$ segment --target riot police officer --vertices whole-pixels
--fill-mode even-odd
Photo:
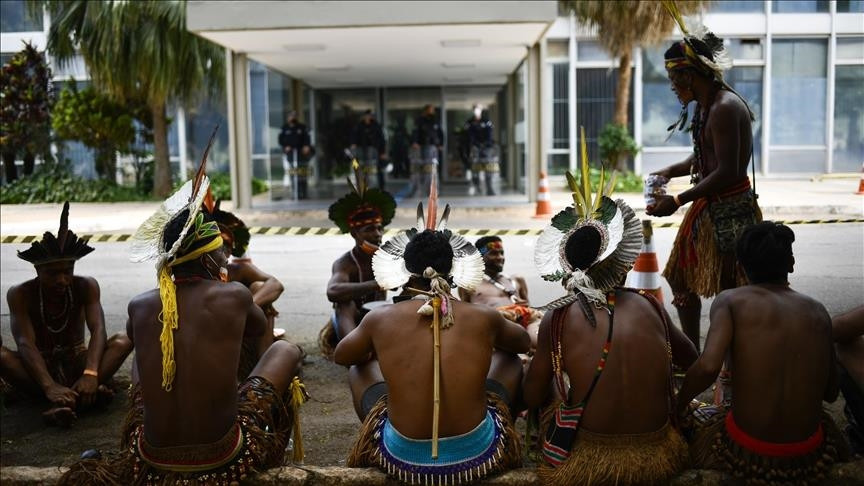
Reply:
[[[423,113],[417,118],[412,136],[412,186],[410,195],[414,194],[418,186],[423,187],[427,191],[432,177],[437,177],[437,170],[439,158],[439,152],[443,151],[444,135],[434,106],[428,103],[424,108]]]
[[[358,159],[364,172],[368,175],[377,174],[378,187],[385,189],[385,175],[387,171],[382,165],[389,158],[386,151],[386,143],[382,128],[375,118],[372,110],[366,110],[357,125],[352,132],[350,139],[351,143],[350,149]]]
[[[487,195],[493,195],[497,192],[494,187],[500,168],[496,149],[493,138],[493,124],[485,115],[483,106],[478,104],[473,106],[473,116],[463,126],[463,160],[466,164],[466,168],[471,177],[472,185],[470,193],[482,191],[481,179],[485,179]]]
[[[308,195],[309,162],[314,152],[311,146],[311,142],[308,130],[305,124],[301,123],[297,120],[297,112],[293,110],[288,113],[288,121],[283,126],[278,137],[278,143],[282,148],[285,155],[283,162],[286,174],[294,185],[294,199],[306,199]]]

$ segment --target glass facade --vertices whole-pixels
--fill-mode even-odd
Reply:
[[[839,13],[864,13],[864,0],[837,0],[836,5],[836,11]]]
[[[43,13],[41,8],[32,6],[42,4],[38,2],[19,0],[4,0],[0,2],[0,33],[32,32],[43,31]]]
[[[773,43],[772,76],[771,145],[788,145],[793,146],[825,144],[825,119],[827,84],[827,39],[775,39]]]
[[[860,171],[864,158],[864,81],[864,64],[861,65],[841,65],[836,67],[835,76],[834,127],[834,132],[832,148],[833,152],[833,172],[855,172]]]
[[[762,1],[746,0],[723,0],[719,1],[715,1],[710,3],[708,10],[711,13],[764,13],[765,9],[765,5]]]
[[[589,156],[589,160],[595,163],[600,160],[598,142],[599,136],[605,126],[613,121],[618,84],[618,69],[594,68],[579,68],[576,74],[576,114],[578,129],[584,127]],[[628,127],[629,133],[633,134],[633,89],[629,93],[628,108]],[[631,160],[629,168],[633,168]]]
[[[777,13],[827,13],[829,10],[829,0],[776,0],[772,2],[772,12]]]

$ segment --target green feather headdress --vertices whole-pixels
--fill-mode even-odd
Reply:
[[[600,179],[596,189],[592,188],[585,133],[582,127],[581,134],[581,156],[580,179],[568,172],[566,176],[574,204],[561,211],[552,218],[551,223],[540,236],[535,247],[535,263],[543,279],[549,281],[560,281],[571,294],[541,307],[546,310],[562,307],[576,301],[579,293],[596,305],[606,304],[605,293],[618,285],[634,263],[642,244],[641,226],[632,209],[621,200],[614,201],[609,197],[614,187],[615,173],[610,174],[607,181],[605,167],[601,164]],[[596,231],[600,238],[600,245],[594,260],[584,269],[574,268],[566,258],[565,249],[570,238],[582,231]]]
[[[396,202],[391,193],[375,188],[368,188],[366,181],[366,175],[360,170],[360,166],[356,159],[351,162],[355,174],[356,186],[348,177],[348,183],[351,191],[330,206],[328,212],[329,219],[335,223],[343,233],[348,233],[353,228],[364,226],[377,221],[385,227],[391,222],[395,214]]]

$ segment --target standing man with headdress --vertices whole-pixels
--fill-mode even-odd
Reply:
[[[48,424],[70,426],[77,418],[76,412],[111,398],[114,392],[107,385],[133,348],[129,338],[120,332],[107,339],[104,312],[101,305],[99,284],[94,278],[74,275],[74,263],[94,250],[86,241],[77,237],[68,227],[69,202],[64,202],[57,236],[47,232],[27,250],[18,252],[18,257],[33,264],[37,274],[36,278],[11,287],[7,294],[12,334],[17,344],[17,352],[2,346],[2,378],[23,390],[44,396],[53,406],[42,415]],[[90,333],[89,344],[84,344],[85,324]]]
[[[356,185],[349,180],[351,191],[330,206],[328,216],[338,226],[342,233],[349,233],[354,241],[354,246],[334,262],[330,281],[327,286],[327,298],[333,305],[333,313],[330,320],[319,333],[319,347],[326,358],[331,359],[336,344],[357,326],[367,311],[364,304],[386,300],[386,290],[382,290],[375,281],[372,269],[372,256],[380,246],[385,228],[395,215],[396,202],[389,193],[380,189],[367,187],[365,176],[355,159],[353,163]]]
[[[734,243],[744,228],[761,220],[753,184],[746,174],[753,153],[752,114],[748,105],[723,79],[723,71],[732,66],[722,40],[703,27],[689,34],[673,2],[664,2],[678,22],[685,35],[683,40],[675,42],[664,54],[666,67],[672,87],[682,106],[681,118],[668,129],[683,129],[687,121],[687,105],[694,100],[697,104],[691,125],[694,152],[684,160],[653,173],[667,179],[689,175],[694,187],[674,196],[662,195],[645,211],[651,216],[668,216],[687,203],[693,203],[684,217],[663,275],[669,282],[683,330],[699,350],[701,305],[700,296],[707,298],[745,283],[745,278],[735,267]]]
[[[688,446],[673,423],[673,363],[686,369],[697,357],[695,349],[683,333],[672,325],[662,305],[650,293],[620,288],[640,252],[642,241],[641,225],[630,206],[609,198],[614,180],[604,187],[604,171],[595,195],[591,189],[587,160],[583,159],[580,183],[568,172],[567,177],[575,204],[558,213],[538,239],[535,249],[535,262],[544,281],[561,281],[569,294],[541,308],[547,311],[540,326],[538,346],[525,377],[523,392],[528,407],[543,407],[540,423],[542,463],[538,473],[543,485],[632,484],[665,484],[688,463]]]
[[[532,348],[536,347],[536,336],[543,313],[529,306],[527,285],[524,278],[520,276],[510,276],[503,273],[505,260],[503,242],[499,236],[483,236],[476,241],[475,246],[483,258],[484,266],[484,272],[483,279],[473,291],[469,292],[463,289],[459,288],[459,296],[462,301],[496,308],[504,317],[525,327],[532,339]]]
[[[350,467],[377,467],[402,482],[424,484],[467,484],[521,465],[521,451],[509,409],[516,408],[522,369],[517,353],[527,352],[531,341],[523,328],[504,319],[492,309],[461,302],[451,296],[451,284],[470,290],[482,280],[482,259],[474,247],[462,237],[446,229],[448,206],[438,227],[434,186],[427,216],[419,206],[417,226],[390,239],[373,257],[374,276],[382,289],[401,287],[416,297],[371,311],[357,328],[339,343],[335,356],[337,364],[352,365],[349,380],[357,414],[365,422],[346,464]]]
[[[208,211],[218,225],[223,242],[223,248],[227,259],[228,281],[239,282],[246,286],[252,294],[253,302],[261,308],[267,318],[267,329],[257,340],[244,340],[238,375],[239,380],[245,379],[263,354],[276,338],[275,319],[279,314],[273,304],[284,291],[284,286],[277,278],[259,269],[247,254],[250,240],[250,232],[244,222],[235,215],[220,208],[221,201],[217,201]],[[285,332],[280,329],[280,334]],[[207,206],[207,198],[204,205]]]
[[[267,321],[260,307],[254,303],[250,291],[240,283],[227,282],[226,258],[218,225],[201,207],[209,184],[202,163],[197,175],[161,205],[158,211],[142,224],[132,238],[132,261],[140,262],[156,258],[158,287],[137,296],[130,302],[127,331],[135,346],[132,399],[134,405],[122,429],[122,450],[116,459],[80,461],[61,478],[61,484],[93,484],[95,477],[107,484],[238,484],[246,475],[283,464],[290,433],[294,429],[294,460],[303,459],[298,424],[298,408],[305,396],[297,375],[301,366],[300,348],[283,340],[272,344],[247,379],[238,385],[237,370],[243,337],[263,335]]]

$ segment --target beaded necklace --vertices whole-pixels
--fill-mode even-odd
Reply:
[[[516,287],[517,286],[513,285],[513,289],[509,289],[498,281],[498,276],[503,274],[498,274],[495,279],[494,279],[488,275],[484,274],[484,279],[503,292],[508,295],[512,302],[516,303],[518,299],[517,298],[517,292]],[[511,286],[513,284],[513,280],[508,277],[511,282]]]
[[[54,316],[50,316],[50,321],[52,322],[60,319],[60,317],[65,315],[65,319],[62,326],[58,328],[54,328],[50,326],[49,321],[46,317],[44,302],[43,291],[41,285],[39,285],[39,294],[40,316],[44,325],[52,333],[57,334],[65,330],[69,322],[74,304],[71,286],[67,287],[67,291],[64,300],[64,306],[61,312]]]

